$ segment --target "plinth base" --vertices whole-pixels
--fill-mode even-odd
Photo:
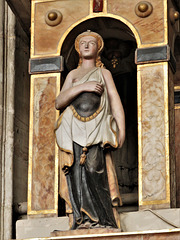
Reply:
[[[51,237],[68,236],[86,235],[90,235],[95,234],[95,235],[99,234],[104,235],[102,234],[116,233],[120,233],[121,231],[121,229],[107,228],[97,228],[93,229],[80,229],[76,230],[62,231],[55,231],[51,233]]]
[[[56,236],[48,238],[41,238],[27,239],[30,240],[70,240],[74,239],[79,240],[150,240],[148,239],[155,240],[179,240],[180,238],[180,229],[162,230],[154,231],[134,232],[129,233],[117,232],[119,231],[112,233],[98,233],[98,229],[92,229],[90,234],[85,234],[84,230],[75,230],[73,234],[72,231],[67,231],[59,232],[61,231],[55,232]],[[25,239],[20,239],[23,240],[27,240]]]
[[[67,217],[57,217],[51,218],[39,218],[22,220],[18,220],[16,223],[16,239],[24,239],[37,238],[50,237],[51,232],[52,232],[57,229],[59,230],[63,230],[64,231],[69,230],[69,218]]]

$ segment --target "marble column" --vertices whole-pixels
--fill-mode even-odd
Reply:
[[[4,6],[5,2],[4,0],[0,0],[0,174],[2,171],[2,141],[3,119],[3,72],[4,72],[3,68],[4,64],[3,65],[4,59],[4,20],[5,10]],[[2,193],[1,195],[2,187],[2,178],[0,178],[0,212],[2,212],[1,206],[2,204]],[[1,213],[0,222],[0,237],[2,233],[2,215]]]
[[[1,187],[0,192],[1,208],[0,223],[1,227],[0,232],[0,240],[9,240],[12,236],[12,215],[13,185],[13,155],[14,133],[13,131],[14,127],[14,90],[15,76],[14,72],[15,40],[15,17],[14,15],[4,0],[1,0],[0,3],[0,45],[1,43],[0,52],[1,65],[0,68],[0,105],[0,131],[1,135],[0,158],[1,171],[0,186]]]

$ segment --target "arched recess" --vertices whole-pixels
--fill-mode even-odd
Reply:
[[[74,47],[74,42],[77,35],[89,29],[98,33],[103,37],[105,44],[104,50],[101,55],[102,61],[107,69],[111,71],[115,83],[123,104],[125,110],[126,120],[126,139],[122,149],[118,149],[117,151],[113,152],[120,190],[124,202],[123,210],[137,210],[138,176],[138,148],[137,125],[137,70],[134,59],[135,51],[137,47],[137,40],[130,28],[125,24],[117,19],[110,17],[105,17],[101,17],[91,18],[78,24],[64,35],[60,50],[60,54],[65,58],[65,68],[61,76],[61,85],[62,85],[69,71],[77,67],[79,58]]]

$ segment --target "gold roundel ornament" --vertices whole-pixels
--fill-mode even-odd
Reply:
[[[142,18],[148,17],[152,12],[153,11],[153,7],[152,7],[151,3],[150,3],[146,1],[142,1],[138,3],[135,7],[135,11],[136,15]]]
[[[172,25],[175,24],[176,21],[179,20],[179,15],[180,15],[178,11],[177,12],[174,8],[170,8],[169,13],[170,20]]]
[[[45,20],[46,24],[50,26],[56,26],[61,23],[62,19],[62,13],[59,11],[55,9],[51,10],[46,13]]]

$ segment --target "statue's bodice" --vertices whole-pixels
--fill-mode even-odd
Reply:
[[[82,117],[88,117],[92,115],[97,111],[100,106],[101,97],[97,94],[92,92],[82,92],[72,103],[72,104],[78,114]]]

